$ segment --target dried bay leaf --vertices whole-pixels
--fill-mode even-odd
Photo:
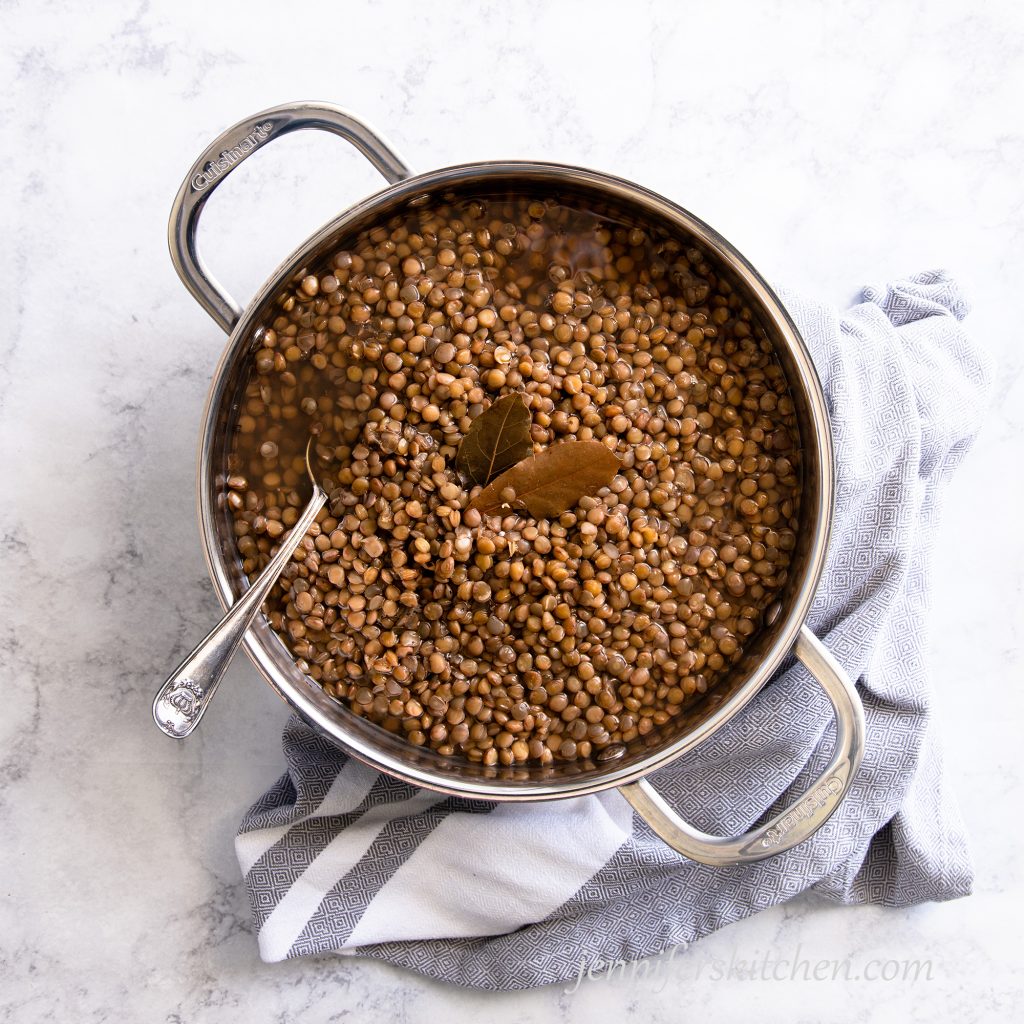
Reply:
[[[621,466],[620,459],[598,440],[561,442],[523,460],[504,472],[478,493],[468,506],[486,514],[497,514],[504,506],[523,507],[535,518],[552,518],[577,505],[582,497],[593,494],[609,484]],[[502,499],[502,493],[507,489],[514,490],[515,496],[510,503]]]
[[[459,447],[456,457],[456,469],[469,484],[487,485],[495,478],[527,457],[532,450],[530,413],[520,393],[514,392],[500,398],[474,420]]]

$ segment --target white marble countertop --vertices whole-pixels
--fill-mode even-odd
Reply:
[[[1016,3],[850,3],[839,6],[746,3],[741,11],[665,3],[534,3],[277,5],[246,3],[151,5],[7,3],[0,14],[0,223],[4,329],[0,334],[0,448],[3,468],[0,672],[0,1021],[442,1020],[643,1022],[767,1016],[795,1021],[893,1019],[974,1021],[1003,1019],[1024,994],[1020,841],[1022,672],[1020,446],[1024,401],[1018,324],[1024,217],[1021,195],[1024,20]],[[941,265],[960,275],[975,305],[969,324],[998,359],[998,385],[985,432],[948,493],[933,611],[933,671],[951,775],[971,829],[977,866],[976,894],[956,903],[896,911],[796,901],[707,938],[649,981],[589,982],[572,995],[557,987],[503,995],[461,991],[374,963],[330,959],[266,966],[259,961],[231,843],[241,812],[283,769],[278,736],[286,713],[246,661],[235,665],[201,732],[184,746],[160,738],[148,718],[155,684],[219,611],[202,563],[193,510],[194,447],[205,390],[223,338],[176,280],[163,240],[170,201],[191,160],[217,132],[244,115],[292,98],[338,101],[379,128],[418,170],[481,157],[526,156],[586,164],[639,181],[693,209],[735,242],[770,279],[845,305],[865,282]],[[372,169],[338,140],[306,134],[279,143],[235,173],[210,204],[200,241],[213,271],[243,299],[301,238],[339,209],[379,186]],[[933,977],[911,982],[723,979],[730,962],[769,955],[823,960],[931,960]]]

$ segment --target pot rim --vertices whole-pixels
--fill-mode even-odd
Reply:
[[[251,630],[242,641],[247,654],[267,683],[299,716],[348,753],[374,768],[414,785],[450,795],[500,801],[550,800],[580,796],[632,783],[679,758],[728,722],[757,694],[793,648],[808,613],[824,567],[831,530],[834,501],[834,461],[831,432],[823,390],[807,346],[780,299],[747,259],[713,228],[681,206],[640,185],[606,173],[574,165],[551,162],[498,160],[455,164],[400,180],[350,206],[303,241],[267,278],[234,325],[214,373],[204,409],[197,464],[197,507],[204,558],[219,601],[226,610],[237,599],[220,546],[211,482],[218,471],[211,461],[228,371],[240,347],[246,345],[258,313],[328,239],[381,206],[443,188],[523,175],[534,181],[583,185],[634,205],[692,235],[742,282],[788,349],[797,378],[788,373],[790,386],[800,389],[812,426],[811,437],[801,437],[803,447],[816,446],[817,509],[802,578],[789,596],[782,625],[775,624],[775,638],[747,679],[700,723],[646,756],[616,768],[616,761],[597,772],[548,780],[514,782],[437,773],[394,756],[355,736],[344,734],[303,690],[276,670],[268,650]]]

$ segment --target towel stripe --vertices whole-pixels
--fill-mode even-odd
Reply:
[[[443,799],[440,795],[429,791],[415,791],[416,795],[402,802],[379,805],[368,810],[353,824],[338,831],[334,838],[297,878],[267,918],[259,932],[258,939],[261,957],[271,963],[284,959],[323,901],[326,894],[359,863],[383,830],[393,823],[394,818],[416,813]]]
[[[350,759],[335,778],[314,814],[319,817],[347,814],[356,808],[364,799],[379,776],[377,772],[358,761]],[[295,819],[280,825],[237,835],[235,841],[236,853],[243,875],[247,875],[256,863],[296,825]]]
[[[375,833],[372,843],[365,848],[362,858],[337,880],[324,897],[288,953],[289,958],[323,950],[327,938],[330,950],[341,948],[369,904],[405,862],[413,857],[420,845],[445,818],[456,811],[471,814],[490,814],[496,806],[492,803],[441,797],[437,794],[421,793],[424,798],[432,798],[415,807],[399,817],[397,807],[375,809],[366,815],[377,821],[386,818],[386,823]]]
[[[377,810],[385,816],[392,816],[395,808],[421,791],[389,776],[375,775],[369,789],[363,792],[362,799],[346,812],[333,815],[322,815],[310,811],[293,824],[253,865],[246,878],[253,909],[254,922],[258,930],[263,926],[278,900],[331,844],[340,832],[355,825],[369,811]]]
[[[629,840],[632,824],[632,808],[616,793],[534,806],[504,803],[484,817],[455,812],[442,821],[372,899],[346,941],[349,948],[387,941],[493,935],[543,920],[574,895]]]

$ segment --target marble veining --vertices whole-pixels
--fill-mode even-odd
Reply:
[[[784,1014],[790,1020],[876,1020],[879,1006],[907,1021],[1003,1019],[1024,994],[1017,942],[1024,889],[1013,808],[1021,804],[1022,624],[1019,441],[1024,420],[1023,360],[1014,321],[1021,276],[1024,18],[1014,3],[918,2],[684,7],[668,1],[441,5],[405,2],[285,9],[267,4],[83,5],[42,1],[0,7],[0,278],[6,315],[0,338],[0,611],[0,680],[0,1021],[414,1020],[660,1021]],[[989,422],[947,496],[932,614],[932,668],[952,779],[974,839],[977,892],[958,903],[901,910],[829,907],[810,895],[730,927],[639,976],[610,977],[502,996],[459,991],[380,964],[338,957],[265,966],[259,961],[231,843],[241,812],[280,773],[283,707],[244,660],[234,665],[201,729],[183,745],[157,734],[148,710],[158,682],[218,615],[193,520],[194,449],[206,388],[223,338],[178,282],[165,250],[166,215],[181,178],[204,144],[240,117],[291,98],[333,100],[369,120],[417,170],[473,159],[519,156],[578,163],[632,178],[681,202],[727,235],[771,280],[844,305],[867,283],[941,264],[961,277],[975,308],[968,322],[1000,366]],[[336,211],[382,185],[374,170],[336,139],[305,134],[278,143],[234,173],[210,202],[199,240],[213,273],[243,300],[297,243]],[[873,962],[928,961],[930,978],[867,981]],[[805,980],[800,962],[839,962],[838,980]]]

